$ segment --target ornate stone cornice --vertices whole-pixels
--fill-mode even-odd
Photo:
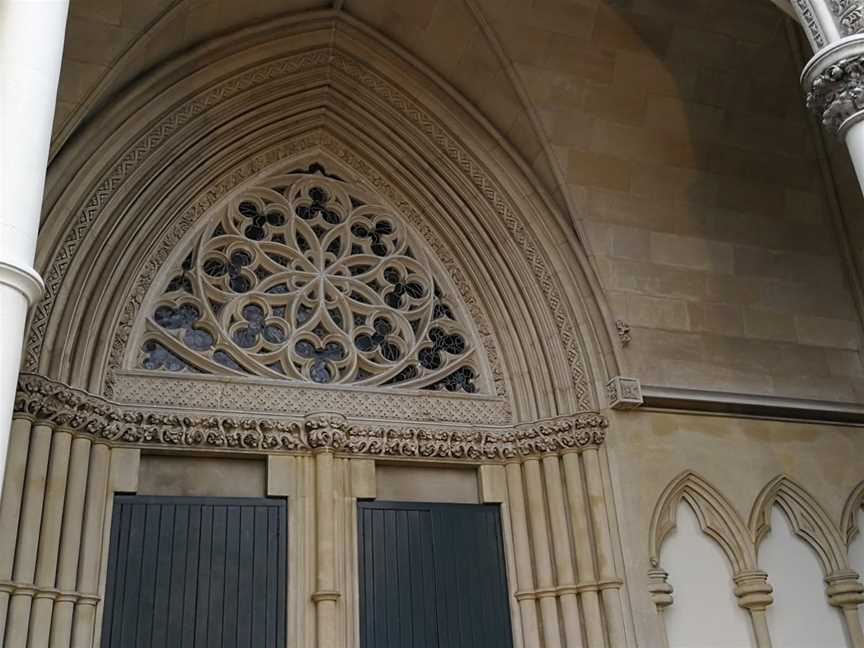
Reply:
[[[802,81],[806,94],[806,102],[809,109],[813,111],[828,130],[840,136],[851,126],[864,118],[864,38],[859,36],[845,39],[826,48],[809,62],[802,75]]]
[[[599,446],[604,442],[608,420],[599,412],[585,412],[513,426],[485,427],[382,425],[351,419],[336,413],[311,413],[301,418],[262,417],[225,412],[197,413],[168,413],[163,410],[132,407],[116,403],[35,374],[20,374],[15,403],[15,413],[111,443],[194,449],[271,452],[311,452],[321,449],[329,449],[340,454],[355,455],[482,461],[501,461]]]

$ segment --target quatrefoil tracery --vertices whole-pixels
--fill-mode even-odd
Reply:
[[[200,232],[192,250],[168,277],[147,321],[139,366],[151,369],[238,373],[327,384],[387,385],[475,392],[477,349],[443,292],[422,242],[392,212],[344,182],[320,173],[279,176],[232,199]]]

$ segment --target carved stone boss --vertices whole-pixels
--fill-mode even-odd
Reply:
[[[253,414],[214,413],[210,414],[178,413],[134,408],[109,401],[34,374],[21,374],[15,404],[16,414],[50,422],[55,426],[118,444],[171,447],[269,452],[312,452],[318,449],[329,449],[341,454],[414,458],[441,458],[474,461],[499,461],[596,447],[604,443],[608,421],[600,412],[585,412],[513,426],[484,427],[383,425],[351,420],[336,413],[311,413],[302,418],[257,417]]]

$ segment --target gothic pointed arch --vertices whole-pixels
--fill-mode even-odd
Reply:
[[[755,500],[749,519],[749,527],[752,540],[757,548],[770,529],[771,510],[775,504],[780,507],[787,519],[794,534],[800,538],[815,551],[823,571],[827,576],[848,570],[845,544],[839,531],[821,506],[810,493],[799,484],[785,475],[778,475],[765,486]]]
[[[262,378],[325,385],[432,390],[465,394],[504,394],[504,384],[496,385],[488,368],[488,358],[462,298],[429,244],[377,192],[328,171],[320,158],[306,166],[281,167],[245,186],[210,211],[179,241],[151,285],[126,352],[125,367],[132,370]]]
[[[274,369],[274,348],[252,361],[246,349],[242,370],[199,355],[193,366],[207,378],[194,383],[200,406],[215,398],[225,374],[262,381],[261,394],[284,377],[313,384],[312,373],[351,389],[380,388],[411,364],[421,375],[404,380],[405,392],[423,390],[449,380],[451,399],[439,409],[417,400],[416,415],[456,421],[472,408],[474,421],[526,421],[598,408],[600,388],[615,370],[608,318],[595,278],[575,233],[513,150],[468,103],[419,62],[354,19],[329,13],[289,16],[219,38],[166,63],[105,108],[78,138],[64,146],[49,170],[48,208],[36,264],[46,279],[46,297],[32,315],[24,368],[102,396],[124,399],[134,372],[146,371],[139,358],[144,308],[181,273],[193,232],[227,204],[239,208],[241,192],[269,188],[264,180],[324,160],[327,172],[338,176],[407,226],[419,254],[430,261],[420,282],[403,273],[377,294],[382,301],[395,291],[424,293],[426,317],[368,324],[366,331],[345,333],[340,358],[325,358],[327,332],[308,348],[292,338],[292,365]],[[221,324],[211,318],[206,334],[239,352],[240,329],[260,328],[256,344],[263,344],[264,326],[273,339],[293,335],[275,325],[271,310],[243,326],[243,307],[233,304]],[[455,329],[437,327],[436,342],[429,339],[436,281],[452,302]],[[146,400],[179,392],[149,376],[138,376],[135,397]],[[224,249],[220,280],[229,290],[232,274],[250,279],[242,265],[230,269],[232,250]],[[178,339],[156,321],[153,342],[176,355]],[[442,361],[440,376],[417,359],[424,348]],[[460,338],[446,355],[437,348],[461,326]],[[344,344],[360,335],[367,350],[347,353]],[[377,373],[398,352],[406,366]],[[267,209],[257,198],[248,204]]]
[[[716,542],[723,551],[733,570],[737,574],[756,569],[756,556],[754,548],[748,537],[746,525],[730,502],[709,482],[693,471],[685,471],[673,480],[662,493],[654,509],[649,530],[649,557],[653,568],[660,567],[660,551],[664,540],[675,527],[679,504],[683,501],[689,505],[695,514],[702,531]]]
[[[858,524],[858,512],[864,505],[864,481],[861,481],[854,487],[845,504],[841,518],[841,525],[840,529],[847,546],[850,544],[860,531]]]

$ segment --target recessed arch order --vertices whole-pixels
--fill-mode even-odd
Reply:
[[[524,163],[479,114],[420,63],[355,20],[329,11],[289,17],[218,39],[166,63],[138,81],[64,146],[51,165],[37,264],[46,281],[46,296],[31,317],[24,368],[110,398],[146,293],[179,239],[218,204],[279,166],[325,160],[383,198],[416,227],[447,272],[475,326],[496,387],[494,392],[510,407],[515,422],[598,408],[600,387],[615,370],[615,354],[600,292],[575,233],[550,203]]]

